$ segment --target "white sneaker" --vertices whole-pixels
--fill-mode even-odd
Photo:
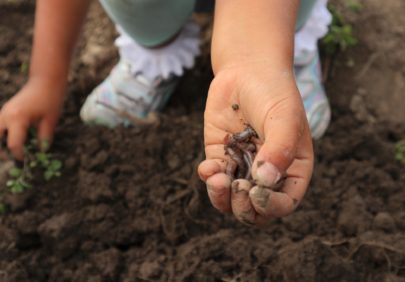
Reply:
[[[141,124],[153,122],[155,118],[149,114],[162,108],[166,103],[176,86],[185,69],[193,68],[196,56],[200,53],[199,42],[199,27],[193,21],[189,21],[174,40],[168,44],[158,48],[146,48],[135,41],[119,27],[117,27],[120,34],[115,43],[118,48],[121,60],[106,79],[90,94],[81,110],[80,115],[84,122],[113,127],[118,125]]]
[[[85,123],[102,125],[109,127],[115,127],[119,125],[127,126],[132,124],[136,125],[145,121],[149,114],[162,109],[173,92],[179,80],[179,77],[173,76],[164,80],[159,78],[152,81],[139,74],[133,75],[128,64],[121,60],[114,68],[106,79],[98,86],[93,91],[87,98],[80,112],[80,117]]]
[[[317,51],[315,52],[309,52],[300,57],[296,58],[295,59],[294,67],[297,85],[303,101],[309,125],[311,130],[311,134],[314,139],[318,139],[323,136],[330,122],[331,116],[331,111],[330,106],[321,81],[321,74],[319,56]]]
[[[322,83],[318,51],[318,40],[327,34],[329,25],[333,19],[327,8],[327,0],[316,0],[313,7],[310,15],[303,26],[295,35],[294,58],[294,67],[297,85],[303,101],[312,136],[315,139],[319,139],[325,132],[329,124],[331,116],[331,112],[328,100],[325,93]]]

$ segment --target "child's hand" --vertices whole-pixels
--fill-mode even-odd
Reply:
[[[7,130],[7,144],[8,148],[16,159],[23,160],[24,148],[28,129],[32,126],[37,128],[38,136],[39,140],[50,142],[52,139],[55,126],[60,114],[64,95],[64,90],[63,83],[58,83],[49,80],[35,79],[30,79],[24,87],[12,98],[4,105],[0,112],[0,138],[4,137]]]
[[[221,70],[216,76],[210,87],[205,114],[205,144],[206,160],[199,165],[199,172],[201,179],[207,183],[208,194],[214,207],[223,212],[232,212],[241,222],[259,225],[266,223],[272,218],[285,216],[293,212],[304,195],[311,177],[313,166],[313,151],[310,133],[300,96],[295,84],[293,73],[287,70],[278,72],[264,62],[257,62]],[[231,179],[224,173],[229,158],[224,155],[224,144],[226,135],[242,131],[247,123],[255,129],[263,143],[259,149],[253,165],[253,176],[258,185],[270,186],[286,174],[286,181],[280,192],[254,188],[247,192],[242,190],[231,191]],[[240,107],[236,110],[231,106],[236,104]]]
[[[0,114],[0,139],[4,136],[7,129],[7,146],[17,160],[23,160],[23,149],[27,134],[27,130],[32,126],[37,127],[39,141],[51,142],[55,126],[60,114],[64,97],[71,55],[90,2],[90,0],[81,0],[59,1],[44,0],[36,3],[35,29],[34,33],[33,48],[30,64],[30,78],[27,84],[9,101],[2,108]]]

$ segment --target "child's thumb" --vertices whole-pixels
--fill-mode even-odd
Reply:
[[[299,141],[303,133],[305,126],[305,117],[300,116],[301,111],[298,112],[284,113],[280,116],[268,114],[264,123],[264,128],[263,132],[264,136],[264,143],[258,152],[253,165],[252,174],[257,184],[270,187],[277,183],[283,176],[288,168],[292,163],[296,154]]]

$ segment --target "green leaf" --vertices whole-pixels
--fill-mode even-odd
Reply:
[[[24,188],[28,188],[28,189],[32,188],[32,185],[25,180],[23,178],[21,181],[20,179],[20,183]]]
[[[40,150],[43,152],[47,152],[49,150],[50,146],[49,141],[47,140],[42,140],[40,146]]]
[[[1,203],[0,204],[0,214],[2,214],[6,213],[7,209],[5,204]]]
[[[40,164],[44,167],[47,167],[49,164],[49,159],[47,154],[42,152],[38,152],[40,153],[36,153],[36,158]]]
[[[50,170],[46,170],[44,173],[44,177],[46,181],[47,181],[51,180],[54,176],[54,172]]]
[[[361,12],[362,8],[363,10],[363,5],[359,2],[355,0],[347,0],[346,2],[346,6],[353,12],[357,13]]]
[[[29,155],[33,150],[33,146],[29,145],[25,145],[24,148],[24,153],[25,155]]]
[[[8,187],[12,187],[16,182],[15,180],[9,180],[6,182],[6,186]]]
[[[395,159],[400,162],[404,164],[405,164],[405,140],[401,140],[395,144]]]
[[[17,193],[21,193],[25,191],[23,190],[25,190],[23,185],[21,183],[17,182],[11,187],[11,192],[17,194]]]
[[[52,160],[49,167],[51,169],[54,171],[59,171],[62,167],[62,162],[58,160]]]
[[[37,167],[38,164],[37,161],[31,161],[29,164],[30,168],[34,168]]]
[[[29,68],[29,64],[27,62],[23,62],[20,67],[20,72],[25,75],[29,74],[28,73]]]
[[[38,143],[36,138],[35,137],[31,137],[29,143],[25,146],[31,150],[36,149],[38,147]],[[36,135],[35,130],[36,129],[31,128],[29,131],[29,135],[34,136]]]
[[[323,47],[325,52],[330,55],[334,54],[338,51],[345,51],[349,47],[354,46],[357,42],[356,38],[354,38],[352,30],[352,26],[350,24],[346,24],[343,16],[337,10],[334,6],[328,4],[328,7],[331,12],[333,17],[331,26],[330,26],[328,34],[322,39]],[[350,1],[356,1],[352,0]]]
[[[47,155],[45,153],[41,152],[35,154],[38,161],[42,162],[46,160],[47,160]]]
[[[21,176],[22,174],[22,169],[16,167],[12,167],[9,171],[9,175],[14,178],[17,178]]]

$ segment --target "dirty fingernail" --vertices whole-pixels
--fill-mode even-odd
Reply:
[[[274,165],[269,162],[260,162],[260,160],[257,164],[257,168],[255,178],[258,184],[263,186],[270,187],[279,181],[281,177],[281,173],[279,171]]]
[[[231,186],[233,193],[237,194],[243,191],[248,193],[250,189],[252,186],[250,182],[248,180],[244,179],[238,179],[234,181],[233,181],[231,185]]]
[[[254,186],[250,191],[249,195],[252,202],[255,206],[258,206],[264,209],[266,208],[269,200],[270,194],[271,193],[270,190],[259,186]]]

